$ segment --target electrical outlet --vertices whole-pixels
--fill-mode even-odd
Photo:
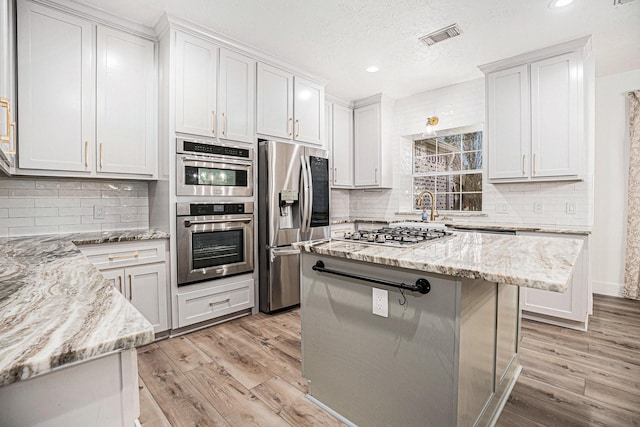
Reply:
[[[508,210],[507,203],[503,202],[496,204],[496,212],[499,213],[507,213]]]
[[[575,202],[567,202],[566,205],[566,214],[576,214],[576,206]]]
[[[105,219],[105,215],[104,206],[96,205],[94,205],[94,213],[93,215],[94,219]]]
[[[373,314],[383,317],[388,318],[388,291],[383,289],[372,288],[373,302]]]
[[[537,214],[543,213],[543,203],[539,201],[535,201],[537,202],[534,202],[533,210],[534,208],[534,213],[539,213]]]

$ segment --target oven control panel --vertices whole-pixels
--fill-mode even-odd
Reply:
[[[238,214],[253,213],[253,202],[248,202],[246,203],[177,203],[177,208],[176,212],[178,216],[192,216],[215,215],[231,215]]]

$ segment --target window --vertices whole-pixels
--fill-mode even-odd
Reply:
[[[436,200],[436,209],[446,211],[482,211],[482,130],[457,133],[445,136],[440,136],[413,141],[413,181],[414,209],[421,209],[417,204],[417,197],[421,191],[428,190],[435,194]],[[424,203],[430,207],[429,196],[425,195]]]

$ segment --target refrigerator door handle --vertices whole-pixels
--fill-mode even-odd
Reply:
[[[302,233],[306,233],[308,230],[307,223],[309,222],[310,210],[309,201],[310,197],[309,193],[308,172],[308,167],[307,160],[305,156],[301,156],[301,162],[302,170],[301,174],[302,178],[303,195],[302,212],[302,218],[300,230]]]
[[[276,257],[280,256],[299,255],[301,251],[299,250],[301,249],[294,249],[290,248],[282,249],[278,248],[274,248],[270,250],[270,259],[272,263],[274,261]]]
[[[305,160],[307,163],[308,185],[308,192],[309,196],[308,201],[308,211],[307,213],[308,217],[306,231],[310,232],[311,227],[311,223],[313,211],[313,194],[314,196],[312,173],[310,156],[305,156]],[[307,237],[310,238],[310,236]]]

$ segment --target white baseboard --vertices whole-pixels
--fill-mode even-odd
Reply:
[[[619,283],[601,282],[597,281],[593,280],[593,293],[596,294],[611,296],[618,297],[622,297],[624,285]]]

